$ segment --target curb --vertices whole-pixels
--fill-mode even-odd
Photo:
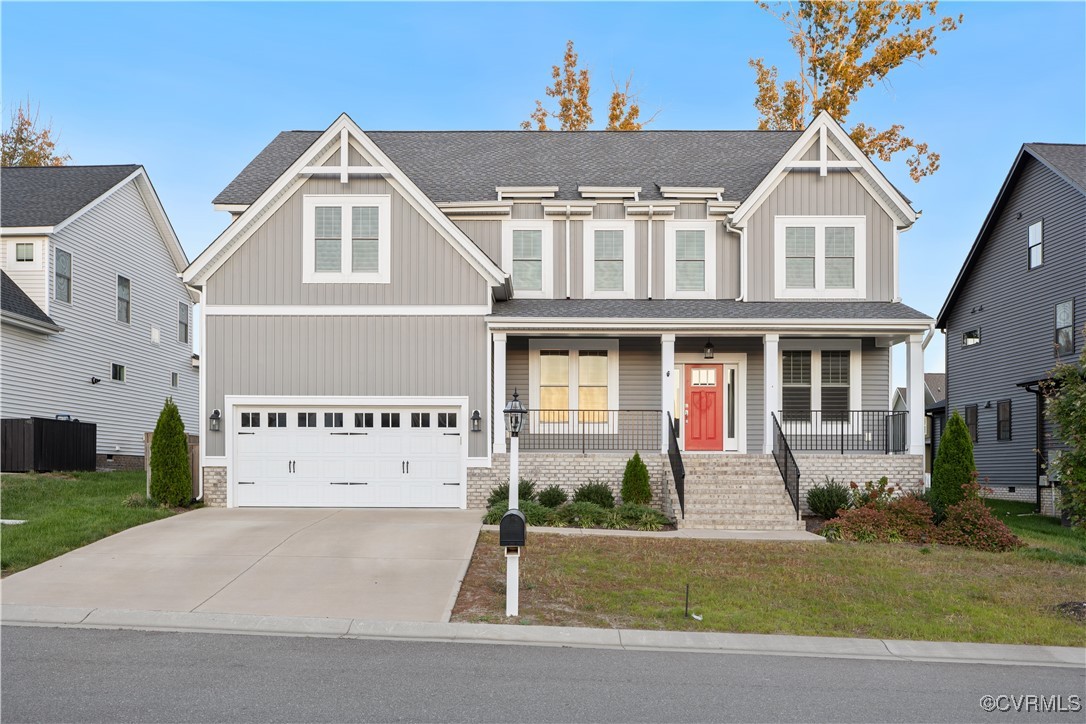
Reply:
[[[388,622],[335,618],[284,617],[194,612],[144,611],[0,604],[0,621],[3,625],[160,631],[320,637],[366,640],[403,640],[454,643],[522,645],[744,655],[766,655],[927,662],[1056,667],[1086,669],[1086,648],[775,635],[689,632],[466,623]]]

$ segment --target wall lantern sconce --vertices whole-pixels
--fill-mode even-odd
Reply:
[[[99,378],[92,376],[90,380],[91,385],[95,385],[101,382],[100,378]]]
[[[481,412],[477,409],[472,412],[470,419],[471,425],[471,432],[481,432]]]
[[[209,430],[212,432],[220,432],[221,417],[221,413],[219,409],[215,409],[212,413],[209,419]]]
[[[713,359],[715,354],[714,347],[711,340],[707,340],[707,341],[704,347],[704,359]]]
[[[984,407],[986,408],[984,409],[990,409],[992,406],[990,401],[987,401]]]

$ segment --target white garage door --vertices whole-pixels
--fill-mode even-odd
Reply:
[[[394,408],[328,407],[237,407],[234,412],[233,478],[235,482],[235,504],[241,506],[384,507],[460,507],[464,472],[462,422],[459,408],[431,407]]]

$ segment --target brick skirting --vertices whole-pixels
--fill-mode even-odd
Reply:
[[[227,503],[227,467],[202,467],[203,481],[203,502],[210,507],[225,507]]]
[[[145,460],[144,456],[113,454],[96,454],[96,469],[99,471],[120,471],[143,470],[145,467]]]
[[[800,501],[802,513],[809,514],[806,502],[807,491],[814,486],[821,485],[829,478],[845,485],[855,482],[861,485],[867,481],[876,481],[885,475],[896,489],[906,491],[923,490],[924,455],[859,455],[827,453],[795,453],[795,459],[800,471]]]

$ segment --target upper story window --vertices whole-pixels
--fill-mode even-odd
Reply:
[[[1043,261],[1043,225],[1041,220],[1029,226],[1028,231],[1028,268],[1033,269],[1042,265]]]
[[[979,345],[981,342],[981,332],[980,328],[965,331],[962,336],[962,347],[968,346]]]
[[[504,266],[511,276],[515,296],[522,298],[551,298],[553,291],[553,221],[541,220],[510,220],[503,222],[503,244],[502,255]]]
[[[591,220],[584,222],[584,257],[585,265],[584,288],[586,298],[634,298],[634,223],[630,221]]]
[[[178,301],[178,341],[181,343],[189,343],[189,308],[187,303]]]
[[[72,257],[70,253],[57,248],[55,254],[54,267],[54,298],[57,300],[70,303],[72,299]]]
[[[716,223],[703,221],[669,221],[665,227],[665,256],[666,296],[670,298],[716,298]]]
[[[116,315],[117,321],[125,323],[130,323],[131,319],[131,284],[129,279],[122,276],[117,276],[117,298]]]
[[[1075,346],[1074,341],[1074,324],[1073,299],[1055,305],[1055,346],[1057,355],[1070,355],[1074,353]]]
[[[388,283],[390,279],[391,211],[390,195],[353,195],[313,196],[304,196],[303,247],[303,283]]]
[[[1011,400],[1004,400],[997,403],[997,440],[1011,440],[1012,422],[1012,405]]]
[[[777,216],[775,224],[775,259],[774,263],[776,296],[788,298],[864,298],[866,294],[866,218],[861,216],[827,216],[805,217]]]
[[[964,409],[965,414],[964,419],[971,441],[975,443],[979,441],[978,416],[978,405],[967,405]]]
[[[32,263],[34,260],[35,244],[32,242],[17,242],[15,245],[16,254],[15,255],[15,261],[21,263]]]

